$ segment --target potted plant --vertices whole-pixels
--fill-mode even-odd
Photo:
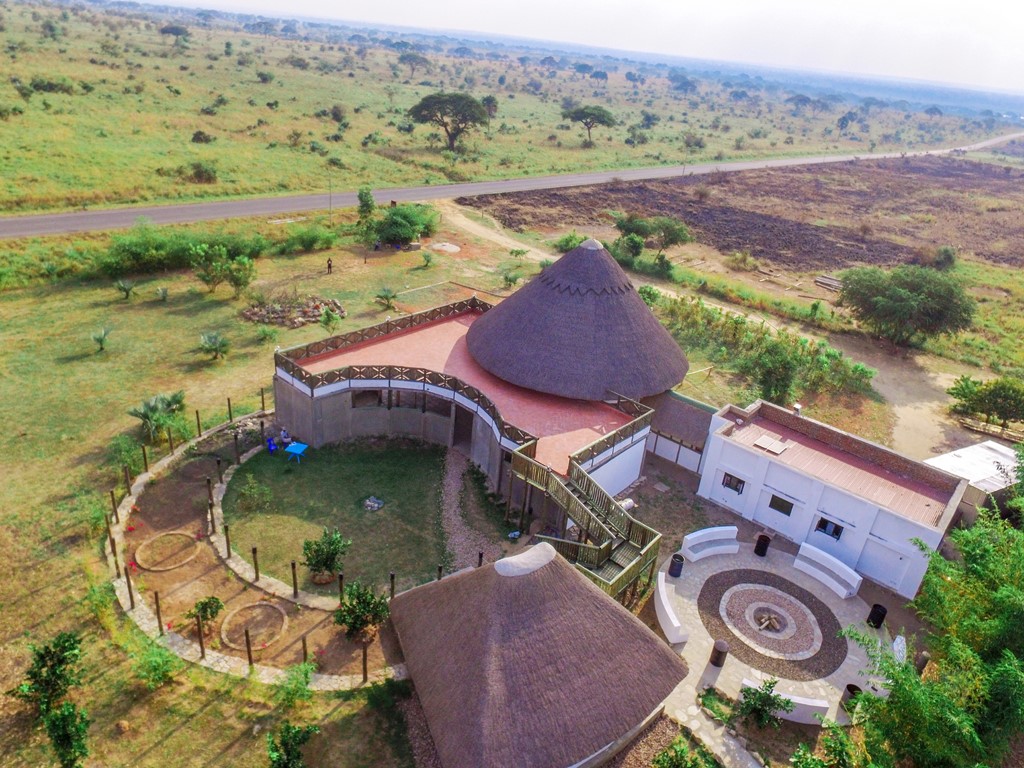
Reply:
[[[213,626],[213,621],[225,607],[223,601],[215,596],[208,596],[197,601],[191,610],[185,614],[186,617],[193,620],[198,617],[202,620],[203,631],[204,635],[211,634]]]
[[[311,572],[311,580],[317,584],[326,584],[333,581],[336,573],[340,572],[342,568],[342,558],[351,544],[351,540],[343,538],[338,529],[330,531],[325,527],[320,539],[306,540],[303,544],[303,565],[309,568]]]

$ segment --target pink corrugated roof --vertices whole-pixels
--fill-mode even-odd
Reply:
[[[741,444],[763,452],[775,461],[791,467],[865,499],[906,518],[933,527],[937,526],[949,500],[949,495],[922,482],[902,476],[868,460],[856,456],[759,415],[734,429],[731,438]],[[782,442],[787,448],[776,455],[753,445],[764,437]]]
[[[353,365],[396,365],[429,369],[454,376],[482,391],[496,406],[504,419],[538,438],[536,460],[563,474],[568,470],[569,455],[628,422],[630,417],[601,402],[575,400],[539,393],[507,383],[481,368],[469,354],[465,339],[468,328],[479,315],[468,313],[367,342],[332,353],[297,361],[306,370],[315,373]]]

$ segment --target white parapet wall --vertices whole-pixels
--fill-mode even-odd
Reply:
[[[794,564],[795,568],[811,576],[830,588],[840,597],[848,598],[857,594],[863,580],[862,576],[833,556],[805,542],[800,548]]]
[[[682,626],[672,606],[670,592],[673,588],[666,582],[666,574],[663,570],[657,573],[657,591],[655,597],[655,608],[660,627],[668,640],[673,645],[688,642],[688,633]]]
[[[740,548],[737,540],[738,530],[737,526],[718,526],[699,530],[685,536],[679,552],[689,561],[694,562],[713,555],[736,554]]]

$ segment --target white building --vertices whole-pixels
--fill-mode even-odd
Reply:
[[[934,551],[958,516],[958,509],[968,481],[863,439],[766,402],[759,401],[744,409],[728,405],[715,414],[702,458],[699,494],[797,543],[810,545],[830,554],[860,574],[909,598],[915,595],[927,567],[927,557],[913,542],[918,539]]]

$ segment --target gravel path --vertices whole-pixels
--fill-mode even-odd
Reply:
[[[501,557],[502,552],[501,543],[467,526],[462,507],[462,491],[465,475],[469,468],[469,460],[465,455],[454,449],[449,449],[446,454],[442,490],[442,520],[447,539],[447,548],[452,554],[452,571],[477,566],[479,552],[484,552],[485,562],[493,562]]]

